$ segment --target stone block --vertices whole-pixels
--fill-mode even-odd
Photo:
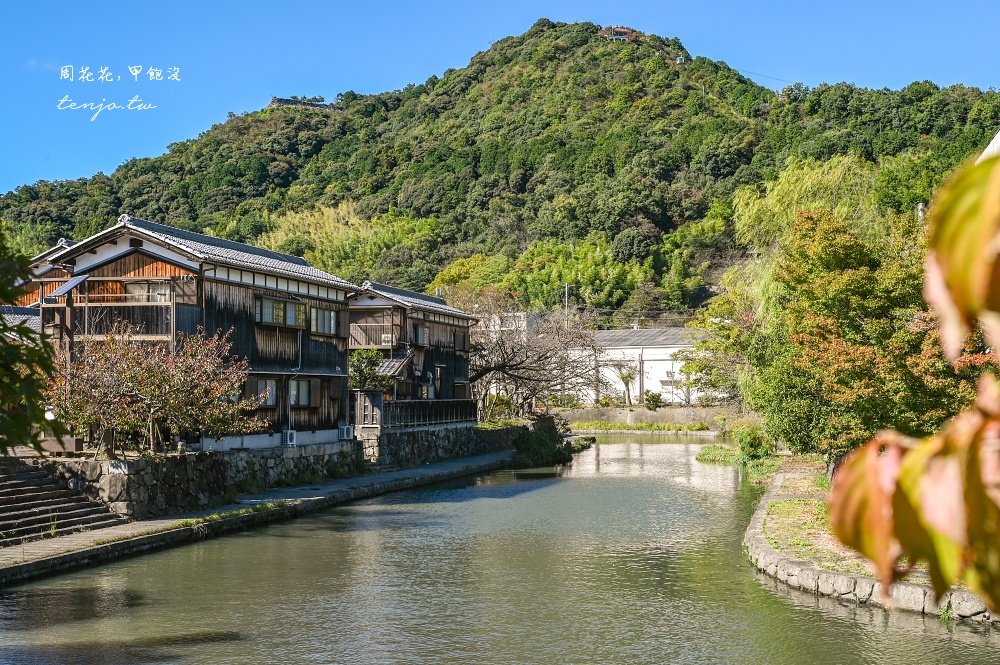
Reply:
[[[921,613],[924,611],[924,599],[926,591],[924,587],[919,585],[903,582],[897,582],[891,586],[889,596],[898,608],[912,612]]]
[[[133,517],[135,510],[134,503],[121,501],[119,502],[111,502],[107,504],[109,509],[120,516],[127,517]]]
[[[833,584],[835,594],[839,596],[844,596],[853,595],[856,584],[856,580],[855,576],[846,574],[838,574]]]
[[[88,482],[95,482],[100,479],[102,472],[102,466],[100,463],[90,462],[86,462],[81,465],[80,470],[84,478]]]
[[[866,603],[871,599],[876,583],[875,579],[861,576],[857,576],[855,579],[855,586],[854,593],[859,603]]]
[[[934,595],[932,591],[928,591],[925,597],[924,606],[924,613],[930,615],[938,615],[948,607],[950,601],[951,593],[945,593],[940,600],[935,601]]]
[[[809,566],[805,566],[800,571],[798,575],[799,587],[805,591],[815,593],[817,592],[819,572],[818,570]]]
[[[977,596],[969,592],[963,591],[954,591],[951,596],[951,604],[954,614],[961,618],[967,618],[977,616],[986,612],[986,607],[982,600]]]
[[[128,476],[121,474],[107,474],[102,479],[100,485],[100,497],[102,501],[109,504],[123,501],[127,498]]]
[[[820,572],[818,576],[817,585],[817,591],[820,595],[829,596],[835,595],[836,593],[835,583],[838,576],[836,573],[828,572]]]

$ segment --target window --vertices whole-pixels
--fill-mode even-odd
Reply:
[[[170,284],[166,282],[129,282],[125,284],[125,290],[127,295],[126,302],[170,302]]]
[[[337,312],[333,310],[323,309],[314,307],[311,311],[311,330],[313,333],[327,335],[335,335],[337,331]]]
[[[257,384],[257,388],[259,396],[262,400],[261,407],[274,407],[277,403],[277,381],[274,379],[268,379],[266,380],[258,379]]]
[[[310,380],[290,380],[289,404],[292,406],[310,406]]]
[[[255,320],[261,323],[284,326],[304,328],[306,323],[306,310],[305,305],[291,302],[264,298],[256,299]]]

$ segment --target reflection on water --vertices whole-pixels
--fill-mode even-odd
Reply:
[[[988,629],[961,625],[950,628],[936,620],[844,605],[782,588],[756,576],[741,554],[741,537],[760,491],[741,483],[737,469],[699,464],[693,457],[704,440],[633,436],[611,442],[603,436],[568,469],[500,472],[364,501],[298,520],[25,586],[0,596],[0,663],[596,663],[853,663],[994,662],[998,644]]]

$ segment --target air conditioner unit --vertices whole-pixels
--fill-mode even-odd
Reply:
[[[339,426],[339,439],[343,441],[344,440],[354,440],[354,426]]]
[[[296,430],[282,430],[281,440],[282,446],[292,447],[296,447]]]
[[[386,346],[390,346],[395,344],[394,335],[390,333],[385,333],[381,335],[381,345]]]

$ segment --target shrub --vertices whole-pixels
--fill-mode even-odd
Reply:
[[[642,398],[645,408],[654,411],[663,406],[662,396],[659,392],[655,392],[647,390],[643,394]]]
[[[773,453],[775,448],[774,443],[759,423],[749,422],[737,425],[732,430],[738,446],[740,463],[745,464],[764,459]]]

